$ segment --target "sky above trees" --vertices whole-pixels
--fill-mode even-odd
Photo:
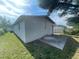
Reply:
[[[37,0],[0,0],[0,16],[11,18],[12,19],[10,19],[13,23],[17,18],[18,17],[21,15],[45,15],[47,11],[48,10],[45,10],[41,8],[37,5]]]
[[[38,4],[38,0],[0,0],[0,16],[4,17],[12,22],[12,23],[15,22],[16,19],[21,15],[47,15],[48,10],[46,10],[42,8],[40,8]],[[59,17],[57,12],[54,12],[53,14],[53,11],[50,17],[56,24],[61,25],[66,25],[67,21],[65,21],[66,17],[71,16],[69,15],[65,15],[67,16],[62,18],[60,17]],[[61,12],[61,11],[60,10],[60,12]]]

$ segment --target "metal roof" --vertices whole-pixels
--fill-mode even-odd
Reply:
[[[26,19],[30,17],[30,18],[33,17],[40,17],[43,18],[41,17],[46,18],[46,21],[48,19],[50,21],[54,24],[56,23],[52,20],[46,15],[39,15],[41,16],[37,15],[38,16],[34,15],[29,16],[31,15],[21,15],[21,16],[17,18],[17,19],[14,23],[13,25],[21,21],[26,20],[22,18],[26,18]]]

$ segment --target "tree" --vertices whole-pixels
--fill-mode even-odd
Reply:
[[[39,5],[41,8],[48,9],[49,10],[48,14],[52,12],[53,9],[55,9],[59,0],[39,0]]]
[[[67,23],[69,26],[73,26],[75,29],[79,29],[79,16],[73,16],[75,17],[68,18]]]
[[[48,17],[53,10],[63,10],[63,12],[59,16],[63,16],[68,14],[74,14],[75,16],[79,16],[79,0],[39,0],[39,6],[42,7],[43,9],[48,9],[50,11],[48,12]],[[71,24],[70,22],[71,22],[71,20],[69,20],[70,18],[68,19],[69,21],[67,22]],[[76,20],[73,20],[75,22]],[[76,1],[76,3],[74,1]],[[74,5],[73,3],[75,3]],[[74,17],[72,19],[74,19]],[[75,18],[76,18],[76,17]],[[78,20],[78,19],[77,19]]]
[[[77,5],[78,3],[74,5],[73,3],[72,5],[73,0],[39,0],[39,6],[45,9],[48,9],[49,10],[48,14],[49,16],[51,12],[55,9],[59,10],[58,9],[64,10],[63,11],[61,14],[61,16],[66,14],[70,12],[71,12],[72,15],[74,9],[74,13],[76,13],[76,15],[78,11],[79,13],[79,7],[78,9],[79,5]],[[75,0],[78,2],[79,2],[79,0]]]
[[[61,17],[65,15],[70,14],[71,16],[72,14],[76,16],[67,19],[68,23],[69,26],[73,26],[74,28],[79,30],[79,0],[39,0],[39,5],[41,8],[43,8],[43,9],[48,9],[50,11],[48,12],[48,16],[51,14],[52,11],[55,10],[55,11],[62,10],[63,12],[61,14],[58,15],[61,16]],[[75,3],[74,5],[73,3]],[[77,31],[75,33],[77,33]],[[74,2],[74,1],[76,1]],[[76,2],[76,3],[75,3]],[[78,32],[79,32],[79,31]],[[72,33],[73,33],[73,32]]]
[[[7,32],[11,24],[10,25],[10,21],[6,20],[5,16],[4,18],[0,16],[0,33],[5,32]]]
[[[79,36],[79,16],[73,16],[75,17],[68,18],[67,22],[68,20],[67,24],[70,26],[73,26],[73,29],[70,31],[72,31],[71,34],[75,34],[73,35],[78,34]]]

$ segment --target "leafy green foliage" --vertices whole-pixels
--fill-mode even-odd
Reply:
[[[70,35],[79,35],[79,30],[75,29],[77,30],[69,29],[71,30],[65,30],[64,33]]]
[[[75,27],[73,28],[79,30],[79,17],[78,16],[76,17],[72,17],[67,20],[67,24],[70,26],[71,26]]]
[[[67,20],[68,21],[68,25],[75,25],[79,24],[79,17],[78,16],[76,17],[72,17]]]
[[[79,17],[77,16],[73,17],[71,17],[67,19],[67,23],[68,25],[74,27],[72,29],[68,29],[68,30],[64,32],[67,34],[74,35],[79,34]]]

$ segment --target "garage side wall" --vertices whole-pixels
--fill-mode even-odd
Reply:
[[[17,36],[21,39],[23,39],[21,40],[25,43],[26,42],[25,38],[26,40],[25,35],[25,25],[24,21],[20,21],[22,22],[19,22],[13,26],[13,30]]]
[[[53,23],[47,20],[46,21],[45,25],[46,23],[46,34],[49,35],[53,34],[53,25],[54,27]]]
[[[26,35],[26,43],[36,40],[46,35],[52,34],[52,24],[49,20],[45,20],[47,19],[43,17],[32,17],[28,18],[28,16],[25,22],[25,29],[26,33],[25,31]]]

